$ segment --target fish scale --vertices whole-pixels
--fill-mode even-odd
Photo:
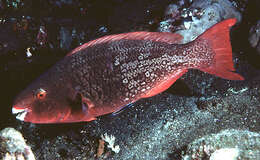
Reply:
[[[132,40],[119,40],[108,43],[103,43],[89,47],[70,57],[72,62],[76,64],[71,71],[74,77],[76,86],[82,86],[80,91],[84,94],[89,93],[90,99],[96,101],[96,107],[113,106],[118,107],[118,104],[125,104],[136,101],[144,92],[152,88],[158,81],[162,81],[165,77],[169,77],[172,73],[181,68],[186,68],[199,66],[200,59],[204,59],[210,64],[210,60],[214,58],[209,55],[210,50],[205,47],[200,47],[200,56],[196,56],[196,62],[199,64],[191,63],[188,60],[192,58],[195,50],[191,50],[189,46],[195,47],[193,43],[187,44],[180,48],[187,51],[180,51],[180,49],[176,50],[177,45],[175,45],[159,42]],[[196,45],[202,46],[207,44],[200,42],[196,42]],[[187,55],[183,55],[182,53],[187,53]],[[121,99],[122,94],[124,98]]]
[[[170,87],[173,83],[190,69],[193,68],[224,78],[232,80],[244,80],[239,74],[233,72],[232,52],[229,37],[229,27],[235,24],[235,19],[230,19],[219,23],[208,30],[195,40],[186,44],[179,44],[183,36],[172,33],[144,32],[136,32],[105,36],[87,43],[75,49],[46,72],[19,94],[14,103],[13,112],[18,119],[35,123],[58,123],[88,121],[94,120],[99,116],[117,111],[140,99],[150,97],[160,93]]]

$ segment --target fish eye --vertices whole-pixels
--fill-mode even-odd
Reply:
[[[47,93],[44,89],[41,88],[37,90],[36,97],[39,99],[44,99],[45,98]]]

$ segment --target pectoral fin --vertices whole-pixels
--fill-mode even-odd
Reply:
[[[81,99],[82,113],[84,113],[83,121],[91,121],[96,120],[96,116],[95,118],[91,113],[93,112],[91,112],[94,107],[94,105],[90,99],[85,97],[81,94],[79,95],[81,95]]]
[[[77,92],[74,97],[73,100],[69,100],[71,108],[71,114],[85,115],[88,114],[89,109],[93,107],[94,106],[92,102],[88,98],[84,97],[81,93]]]
[[[126,108],[134,106],[133,105],[133,103],[130,103],[128,104],[124,106],[123,106],[116,111],[112,113],[112,116],[115,116],[119,114],[125,110]]]

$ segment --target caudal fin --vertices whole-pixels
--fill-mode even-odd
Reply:
[[[234,80],[244,80],[244,78],[238,74],[233,72],[235,70],[232,58],[232,50],[230,42],[229,30],[231,26],[232,26],[236,23],[236,19],[228,19],[218,23],[209,29],[199,37],[197,38],[205,39],[210,42],[210,44],[212,48],[215,53],[215,60],[213,64],[209,67],[200,69],[201,70],[208,73],[221,77],[225,79]]]

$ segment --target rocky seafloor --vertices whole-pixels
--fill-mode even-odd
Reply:
[[[256,0],[133,0],[36,0],[0,0],[0,104],[1,108],[0,117],[0,155],[1,159],[78,160],[104,159],[113,160],[207,160],[229,159],[240,160],[260,160],[260,33],[260,1]],[[184,36],[184,43],[191,41],[211,26],[220,21],[228,18],[236,18],[238,22],[231,30],[231,40],[233,51],[233,58],[237,71],[246,79],[242,81],[232,81],[219,78],[197,70],[191,70],[177,81],[172,87],[165,92],[150,98],[141,100],[117,115],[107,115],[100,117],[95,121],[69,124],[34,124],[18,121],[11,113],[12,102],[16,95],[42,73],[64,56],[72,49],[90,40],[106,35],[134,31],[146,31],[177,32]]]

